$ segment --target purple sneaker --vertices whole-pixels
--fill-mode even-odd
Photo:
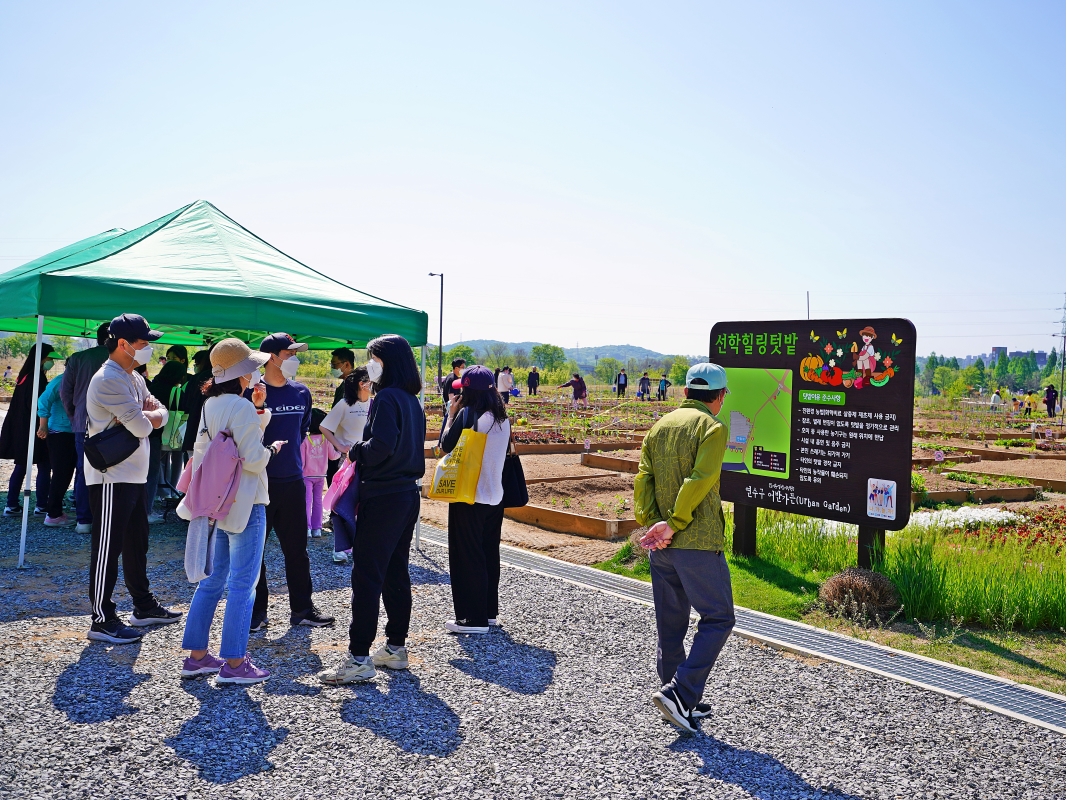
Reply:
[[[182,666],[181,675],[184,678],[190,678],[205,675],[218,673],[225,664],[225,661],[212,655],[208,651],[202,659],[194,659],[190,657],[185,658]]]
[[[218,674],[216,681],[218,683],[253,684],[265,681],[270,677],[270,671],[256,667],[247,655],[237,668],[231,668],[228,663],[224,662]]]

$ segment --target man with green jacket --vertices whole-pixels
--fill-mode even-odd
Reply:
[[[710,705],[701,702],[708,676],[735,623],[729,570],[724,556],[725,524],[719,491],[721,469],[729,431],[717,418],[727,392],[725,369],[712,363],[701,363],[688,369],[684,391],[686,399],[678,409],[661,418],[644,439],[635,487],[635,507],[637,523],[650,527],[639,543],[649,550],[658,639],[657,668],[662,687],[652,698],[663,718],[688,734],[696,731],[694,720],[712,713]],[[683,647],[692,608],[700,615],[692,646],[688,655]]]

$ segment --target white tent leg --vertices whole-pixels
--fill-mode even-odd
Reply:
[[[32,479],[37,423],[37,416],[36,411],[40,385],[40,368],[42,360],[43,328],[45,318],[38,314],[31,403],[31,407],[26,465],[23,493],[23,510],[18,563],[18,568],[24,568],[27,532],[30,512],[30,492]],[[42,499],[37,498],[39,504]]]
[[[425,416],[425,384],[426,364],[427,348],[425,344],[421,347],[421,369],[420,392],[420,404]],[[417,483],[419,490],[419,502],[420,506],[415,529],[416,549],[421,550],[421,510],[422,488],[422,479],[420,478]]]

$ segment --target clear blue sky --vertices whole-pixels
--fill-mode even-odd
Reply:
[[[715,320],[802,318],[810,289],[813,317],[908,316],[919,328],[919,351],[963,355],[1001,346],[1047,350],[1056,343],[1065,285],[1065,15],[1063,2],[968,2],[825,3],[185,3],[7,3],[0,7],[0,270],[111,226],[135,227],[198,198],[207,199],[278,247],[357,288],[429,311],[436,339],[438,283],[426,273],[446,271],[445,339],[545,340],[568,346],[629,342],[665,352],[704,353]]]

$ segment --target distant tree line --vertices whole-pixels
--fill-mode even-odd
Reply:
[[[1031,351],[1024,356],[1011,358],[1002,352],[991,366],[987,367],[981,357],[968,367],[961,368],[956,357],[945,357],[932,352],[916,375],[916,395],[942,395],[961,397],[973,394],[989,394],[995,389],[1017,392],[1034,391],[1051,381],[1059,385],[1062,366],[1060,354],[1053,348],[1043,369],[1038,366],[1035,353]]]

